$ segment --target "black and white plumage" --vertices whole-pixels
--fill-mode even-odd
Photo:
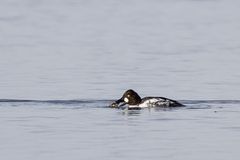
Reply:
[[[141,98],[134,90],[130,89],[126,91],[120,99],[111,104],[111,107],[116,108],[120,108],[120,107],[125,105],[128,104],[128,108],[131,109],[138,109],[150,107],[177,107],[184,106],[184,105],[174,100],[163,97],[147,97]]]

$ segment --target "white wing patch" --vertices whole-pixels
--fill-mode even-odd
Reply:
[[[143,103],[139,104],[139,107],[142,108],[154,107],[159,106],[166,107],[170,106],[171,101],[170,101],[166,99],[156,98],[152,98],[148,100],[145,100]]]
[[[124,102],[128,103],[129,101],[129,99],[125,97],[124,100]]]

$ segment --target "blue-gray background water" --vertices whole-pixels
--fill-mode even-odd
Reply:
[[[100,1],[94,0],[85,1],[81,0],[0,0],[0,140],[0,159],[16,160],[37,159],[41,160],[64,159],[147,159],[200,159],[238,159],[240,144],[240,73],[240,2],[236,0],[136,0],[121,1],[105,0]],[[156,109],[126,112],[121,110],[106,108],[113,100],[119,98],[124,91],[130,88],[134,89],[142,96],[163,96],[181,101],[186,107],[172,110]]]

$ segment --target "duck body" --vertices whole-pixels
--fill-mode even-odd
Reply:
[[[127,90],[120,99],[111,104],[111,107],[116,108],[120,108],[125,105],[128,105],[128,109],[138,109],[154,107],[177,107],[184,106],[184,105],[174,100],[163,97],[147,97],[141,98],[134,90],[130,89],[131,90]]]

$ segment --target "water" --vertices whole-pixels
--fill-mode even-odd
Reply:
[[[188,106],[183,108],[163,110],[159,109],[132,110],[126,111],[108,108],[107,105],[112,101],[108,100],[84,101],[79,100],[53,101],[32,101],[2,100],[0,104],[1,144],[0,154],[2,159],[100,159],[194,159],[236,159],[239,157],[240,127],[239,122],[240,106],[240,101],[181,101]]]
[[[147,0],[112,1],[108,0],[97,1],[93,0],[86,1],[64,0],[21,0],[1,0],[0,5],[0,135],[0,158],[13,160],[18,159],[106,159],[235,159],[239,157],[238,149],[240,145],[239,131],[240,79],[239,67],[240,57],[240,31],[240,2],[233,0]],[[130,88],[134,89],[142,96],[162,96],[179,100],[188,106],[184,108],[170,110],[156,109],[125,112],[121,110],[107,108],[107,105],[121,96],[124,91]]]

